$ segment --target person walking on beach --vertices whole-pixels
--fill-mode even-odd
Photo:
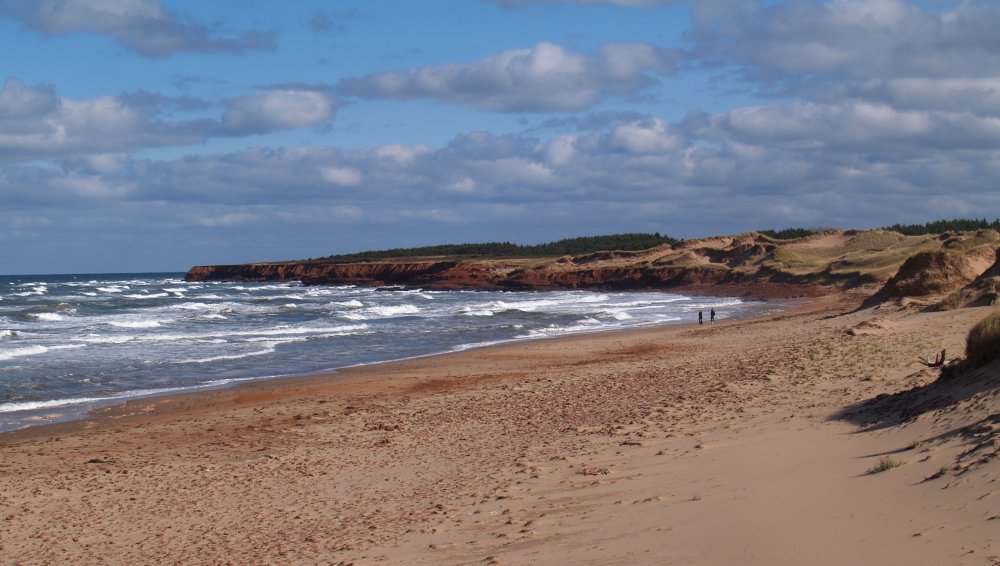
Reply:
[[[716,315],[716,314],[713,307],[710,312],[710,322],[713,323],[714,323]]]
[[[698,318],[699,324],[703,324],[703,311],[700,310],[698,314]]]

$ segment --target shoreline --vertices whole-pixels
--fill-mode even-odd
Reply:
[[[937,399],[933,373],[914,361],[941,346],[959,352],[966,330],[985,311],[972,309],[939,313],[856,310],[861,296],[839,294],[810,300],[776,314],[706,325],[688,324],[537,340],[349,370],[330,376],[293,378],[126,404],[85,421],[0,434],[0,548],[14,563],[67,562],[86,564],[164,560],[179,563],[487,564],[568,563],[637,564],[839,564],[844,562],[982,564],[999,555],[991,487],[1000,477],[1000,459],[962,463],[967,441],[943,433],[964,428],[997,405],[995,397],[962,397],[958,405],[895,425],[870,418],[891,418],[897,409],[870,404],[882,394],[923,387]],[[887,454],[903,462],[898,468],[875,476],[865,472]],[[965,466],[936,479],[928,479],[947,464]]]
[[[164,407],[176,403],[187,406],[211,405],[227,397],[238,397],[245,393],[255,394],[278,391],[286,386],[293,389],[305,386],[350,383],[364,375],[378,372],[381,367],[392,373],[399,368],[408,368],[410,363],[441,358],[444,364],[451,363],[451,358],[493,349],[502,350],[536,342],[557,342],[616,335],[626,338],[666,329],[699,327],[697,322],[669,322],[626,328],[573,332],[557,336],[525,337],[491,344],[477,345],[461,349],[431,353],[404,358],[356,364],[314,373],[237,378],[227,384],[196,385],[172,392],[132,397],[107,402],[81,403],[81,412],[48,422],[0,431],[0,446],[6,439],[15,439],[43,437],[53,434],[63,434],[103,425],[102,421],[151,412],[150,406]],[[781,301],[785,304],[776,312],[754,313],[719,320],[715,324],[735,323],[773,316],[808,306],[808,301],[816,299],[803,297],[759,301],[768,303]],[[201,396],[207,396],[203,402],[197,399]],[[717,297],[730,297],[730,295],[711,295]],[[710,321],[701,326],[711,326]]]
[[[84,401],[73,399],[58,399],[39,403],[60,403],[64,404],[0,413],[0,417],[21,413],[24,417],[7,421],[21,426],[0,431],[0,436],[24,430],[88,420],[117,406],[147,402],[156,398],[184,395],[194,395],[244,386],[259,382],[290,380],[321,376],[328,379],[349,369],[399,363],[429,357],[453,355],[472,350],[544,340],[569,338],[591,334],[613,333],[688,324],[687,322],[669,321],[670,322],[645,324],[632,327],[574,331],[555,336],[525,336],[488,343],[474,343],[457,346],[452,349],[407,357],[366,362],[331,368],[318,372],[296,373],[262,376],[236,377],[222,379],[223,383],[208,383],[179,386],[149,393],[137,393],[144,390],[124,391],[113,393],[123,397],[106,399],[92,398]],[[683,290],[693,300],[703,297],[730,298],[745,302],[779,304],[778,309],[784,309],[811,298],[807,295],[783,298],[749,298],[748,293],[742,297],[730,294],[714,293],[692,288]],[[738,315],[720,320],[736,320],[769,315],[758,311]],[[45,418],[46,422],[23,424],[27,421],[40,421]]]

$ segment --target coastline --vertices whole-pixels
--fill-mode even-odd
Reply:
[[[319,375],[333,375],[350,368],[401,362],[431,356],[447,355],[471,349],[592,333],[626,331],[660,325],[684,324],[684,322],[671,321],[662,323],[648,323],[618,328],[582,329],[564,329],[561,334],[546,335],[542,333],[492,341],[476,342],[457,345],[450,348],[399,358],[376,359],[318,370],[281,372],[268,375],[240,374],[201,383],[193,383],[160,389],[140,389],[117,391],[105,398],[93,396],[39,401],[39,406],[0,414],[0,434],[36,427],[88,419],[93,415],[133,402],[143,403],[155,398],[195,394],[244,385],[252,382],[293,379]],[[739,289],[702,289],[692,288],[679,290],[688,298],[695,301],[708,298],[728,298],[751,303],[745,312],[739,309],[728,314],[728,318],[739,318],[759,316],[762,311],[770,311],[773,303],[779,308],[811,295],[810,289],[794,298],[789,298],[788,290],[783,288],[780,292],[766,287],[754,297],[749,291],[738,297],[721,291]]]
[[[908,465],[875,478],[864,471],[880,454],[893,453],[938,427],[931,421],[872,431],[835,415],[852,404],[933,380],[913,359],[943,343],[956,352],[977,309],[932,314],[855,311],[861,298],[840,294],[809,300],[781,313],[702,326],[691,324],[553,338],[344,370],[337,374],[254,382],[227,389],[136,401],[101,411],[93,420],[24,429],[0,435],[0,516],[0,548],[17,563],[72,561],[85,564],[162,558],[181,563],[263,562],[398,563],[664,563],[722,564],[739,558],[746,564],[841,563],[845,560],[979,564],[999,551],[990,534],[989,499],[979,499],[998,474],[996,460],[946,485],[920,482],[957,452],[958,445],[937,442],[927,454],[907,455]],[[876,318],[890,321],[860,339],[844,332]]]
[[[234,378],[223,384],[192,385],[176,391],[86,403],[82,403],[72,415],[62,415],[48,422],[0,432],[0,444],[7,438],[15,439],[41,437],[101,426],[103,420],[153,413],[175,413],[175,406],[194,407],[224,403],[223,399],[240,397],[245,394],[277,393],[286,388],[298,389],[304,386],[331,385],[338,383],[376,382],[381,379],[381,368],[392,374],[411,363],[441,358],[443,364],[461,363],[460,356],[484,350],[512,348],[535,342],[577,341],[582,339],[613,335],[628,339],[645,333],[667,328],[699,326],[694,322],[671,322],[660,324],[651,324],[622,329],[607,329],[571,332],[563,335],[524,337],[496,343],[476,344],[458,349],[436,352],[398,359],[361,363],[313,373]],[[812,296],[790,298],[778,294],[769,299],[763,298],[747,299],[757,302],[782,302],[779,312],[749,313],[720,320],[718,324],[756,319],[795,310]],[[703,293],[695,296],[731,297],[731,295]],[[52,407],[38,412],[65,410],[65,407]]]

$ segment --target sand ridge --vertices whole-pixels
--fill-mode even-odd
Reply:
[[[510,345],[346,371],[334,376],[257,383],[235,389],[136,402],[108,410],[93,421],[0,436],[0,553],[14,564],[78,563],[282,564],[673,564],[1000,564],[996,447],[989,418],[999,411],[995,383],[914,415],[899,415],[907,400],[891,394],[923,387],[928,399],[942,396],[933,386],[936,374],[916,361],[943,348],[960,353],[964,334],[984,309],[932,313],[856,310],[861,297],[835,295],[806,301],[789,311],[757,319],[591,335]],[[887,455],[904,464],[879,474],[866,473]]]

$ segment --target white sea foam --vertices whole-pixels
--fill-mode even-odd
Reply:
[[[107,323],[111,326],[122,328],[140,329],[147,328],[156,328],[160,327],[162,323],[167,321],[147,320],[125,320],[121,321],[111,321]]]
[[[185,310],[206,310],[210,309],[217,308],[217,306],[210,305],[206,303],[196,302],[189,303],[184,303],[175,305],[171,305],[170,308],[174,309]]]
[[[363,308],[364,304],[360,301],[356,300],[348,300],[350,301],[333,302],[327,303],[328,306],[332,306],[348,308]]]
[[[39,288],[36,288],[29,291],[25,291],[16,293],[12,293],[11,296],[20,297],[37,296],[41,296],[46,294],[47,290],[44,286]]]
[[[137,299],[152,299],[169,297],[170,294],[164,292],[162,293],[138,294],[126,294],[122,297]]]
[[[13,337],[17,336],[17,332],[14,331],[9,329],[2,329],[4,330],[0,330],[0,339],[12,338]]]
[[[241,359],[251,357],[271,354],[275,351],[278,343],[266,343],[264,349],[254,351],[236,354],[229,354],[212,356],[204,358],[193,358],[181,360],[174,360],[170,363],[177,364],[207,363],[211,362]]]
[[[0,361],[8,360],[19,357],[38,355],[43,354],[49,351],[47,347],[36,345],[30,346],[5,350],[0,350]]]
[[[415,305],[405,304],[403,305],[379,306],[371,307],[367,310],[371,313],[380,316],[387,317],[391,317],[399,315],[416,314],[420,312],[420,308]]]
[[[216,338],[225,338],[229,339],[251,337],[279,337],[330,334],[344,335],[358,333],[369,328],[366,324],[347,324],[338,326],[298,326],[294,327],[284,326],[253,330],[207,332],[203,333],[169,334],[153,334],[134,336],[135,340],[150,342],[171,342],[201,340]]]
[[[124,344],[136,340],[138,337],[134,335],[101,335],[90,333],[85,335],[73,338],[74,340],[88,344],[96,345],[107,344]]]
[[[215,380],[200,384],[179,387],[140,389],[121,392],[101,397],[81,397],[40,401],[27,401],[0,403],[0,413],[7,413],[25,411],[30,411],[83,404],[98,403],[105,403],[127,399],[139,398],[221,386],[252,379],[253,378],[232,378]]]
[[[0,350],[0,361],[8,360],[20,357],[34,356],[43,354],[57,350],[74,349],[82,347],[84,345],[65,345],[51,346],[34,345],[6,350]]]
[[[127,286],[110,285],[103,287],[98,287],[97,290],[107,293],[121,293],[130,288]]]
[[[40,312],[38,313],[29,313],[25,315],[28,318],[44,322],[55,322],[64,320],[66,318],[62,315],[57,313],[45,312]]]
[[[603,313],[617,320],[621,321],[633,319],[633,316],[627,312],[620,310],[615,310],[613,311],[607,311]]]

